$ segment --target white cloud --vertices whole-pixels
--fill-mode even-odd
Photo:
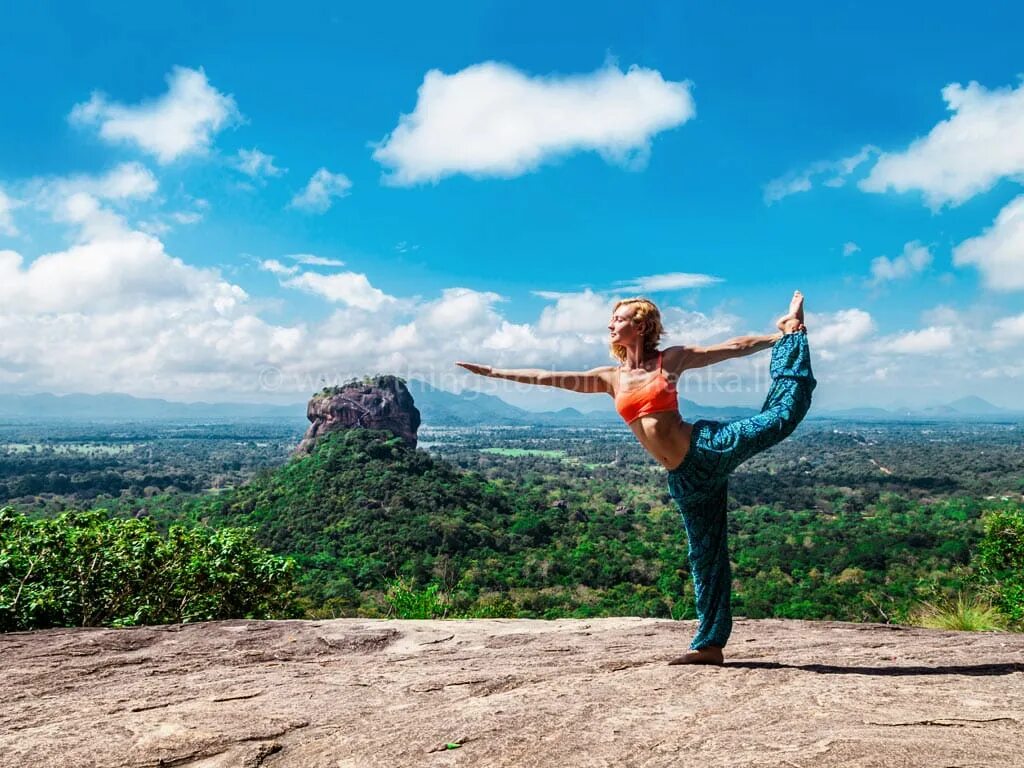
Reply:
[[[999,346],[1004,346],[1008,344],[1020,341],[1024,341],[1024,314],[999,319],[993,325],[992,333],[993,339]]]
[[[327,275],[310,272],[304,272],[284,281],[281,285],[300,289],[323,297],[331,301],[338,302],[354,307],[372,311],[379,309],[382,305],[395,301],[394,297],[388,296],[382,291],[372,286],[364,273],[346,272]]]
[[[203,70],[176,67],[167,75],[168,91],[157,99],[132,106],[109,102],[103,93],[94,92],[89,101],[75,105],[70,115],[72,123],[98,126],[100,136],[109,142],[128,142],[155,156],[161,164],[169,163],[183,156],[207,151],[215,133],[240,117],[233,98],[218,91],[210,85]]]
[[[580,333],[594,335],[605,335],[613,304],[609,299],[588,289],[581,293],[566,293],[554,295],[556,303],[543,309],[538,322],[538,330],[545,334],[562,333]],[[542,295],[542,291],[535,294]]]
[[[957,266],[974,265],[980,270],[986,286],[994,290],[1005,291],[1024,289],[1024,194],[1010,202],[1001,210],[992,226],[982,234],[961,243],[953,249],[953,261]]]
[[[289,206],[310,212],[321,213],[326,212],[331,206],[333,197],[346,197],[353,183],[343,174],[335,174],[324,168],[320,168],[313,175],[303,191],[295,195]]]
[[[664,332],[662,339],[662,346],[677,344],[702,344],[735,332],[740,318],[724,313],[718,312],[711,315],[671,306],[660,307]]]
[[[912,241],[905,244],[902,254],[894,259],[882,256],[876,258],[871,262],[872,285],[878,285],[887,281],[903,279],[919,273],[926,269],[932,263],[932,255],[928,248],[917,241]]]
[[[372,157],[391,171],[385,181],[399,185],[434,182],[451,175],[514,177],[535,169],[544,162],[578,151],[597,151],[610,162],[643,164],[650,150],[653,135],[682,124],[693,117],[696,111],[688,82],[666,81],[658,71],[633,66],[626,72],[610,65],[587,75],[532,77],[504,64],[487,62],[473,65],[451,75],[433,69],[425,75],[413,113],[401,116],[398,126],[376,147]]]
[[[341,260],[319,256],[311,254],[291,254],[286,257],[299,263],[309,265],[342,267],[346,263]]]
[[[640,277],[625,282],[618,290],[630,292],[651,293],[705,287],[722,282],[721,278],[703,274],[687,273],[667,273]]]
[[[941,92],[953,116],[937,124],[925,137],[917,139],[902,153],[882,154],[869,175],[859,184],[861,189],[872,192],[921,190],[930,206],[956,205],[990,188],[1002,178],[1024,175],[1024,84],[1017,87],[989,90],[973,81],[965,87],[958,83],[949,84]]]
[[[839,187],[844,186],[848,177],[861,165],[879,151],[876,146],[866,145],[853,155],[834,161],[819,161],[798,172],[792,172],[768,182],[764,188],[763,197],[766,204],[770,205],[791,195],[809,191],[813,188],[815,183],[821,183],[829,187]]]
[[[764,202],[769,205],[791,195],[809,191],[813,188],[811,177],[805,173],[792,176],[781,177],[771,181],[764,186]]]
[[[103,176],[98,178],[91,185],[85,181],[79,190],[89,192],[101,198],[108,199],[147,199],[155,193],[158,187],[158,183],[152,172],[147,168],[138,163],[131,162],[120,164]]]
[[[1,187],[0,190],[0,234],[15,236],[19,233],[15,225],[12,214],[13,210],[20,205],[20,202],[9,197]]]
[[[100,176],[83,175],[37,178],[26,183],[26,194],[36,206],[49,211],[77,193],[99,200],[118,202],[149,199],[155,194],[159,186],[156,177],[148,168],[137,162],[128,162],[119,164]]]
[[[279,261],[274,259],[260,261],[259,265],[260,269],[270,272],[276,275],[292,275],[300,271],[299,267],[291,266],[286,266]]]
[[[274,163],[274,157],[254,148],[250,150],[239,149],[233,165],[236,169],[253,178],[277,177],[285,173],[286,169],[279,168]]]
[[[482,292],[460,287],[444,289],[440,298],[425,305],[420,314],[420,322],[426,328],[436,331],[444,331],[448,332],[474,330],[496,326],[500,315],[492,308],[494,304],[504,300],[499,294],[492,292]]]
[[[880,340],[879,345],[880,349],[899,354],[931,354],[952,348],[954,340],[952,327],[944,326],[933,326],[921,330],[908,332]]]
[[[304,328],[283,329],[267,324],[246,310],[246,291],[223,280],[215,270],[195,268],[167,254],[158,238],[130,229],[124,221],[85,192],[74,192],[54,214],[74,230],[76,243],[66,250],[43,254],[28,263],[19,252],[0,252],[0,367],[5,385],[30,391],[117,391],[177,397],[201,387],[229,392],[234,386],[253,391],[259,365],[285,362],[298,348]]]
[[[201,222],[204,216],[203,213],[196,211],[178,211],[170,214],[171,217],[176,223],[184,225],[189,225]]]
[[[815,345],[831,351],[837,347],[852,345],[865,340],[873,334],[876,326],[871,314],[858,308],[849,308],[832,313],[808,314],[807,319],[809,340]]]
[[[860,251],[860,247],[854,242],[846,242],[843,247],[843,257],[849,256]]]

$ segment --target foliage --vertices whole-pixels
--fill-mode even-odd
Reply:
[[[294,563],[271,554],[254,543],[251,531],[230,528],[216,529],[173,525],[165,538],[158,533],[151,519],[111,519],[105,510],[63,513],[54,519],[32,520],[8,508],[0,509],[0,632],[62,626],[116,626],[197,621],[236,617],[265,618],[289,612]]]
[[[72,496],[42,496],[33,514],[53,515],[99,489],[121,497],[102,501],[113,514],[130,518],[146,514],[163,533],[175,524],[250,527],[260,545],[295,558],[297,595],[290,614],[317,618],[400,615],[406,610],[451,616],[539,617],[628,615],[694,618],[684,532],[659,471],[626,430],[475,428],[426,435],[431,454],[411,450],[389,434],[355,430],[326,436],[312,454],[255,474],[257,467],[282,462],[296,438],[268,430],[264,437],[235,427],[211,426],[209,437],[198,426],[181,433],[170,430],[144,450],[70,459],[53,444],[38,452],[8,453],[0,464],[0,505],[4,486],[56,488],[71,483]],[[786,443],[745,463],[730,480],[730,540],[737,616],[905,621],[922,601],[944,604],[943,596],[967,589],[989,596],[1005,614],[1021,616],[1019,529],[1005,520],[1020,520],[1021,433],[1011,425],[878,425],[865,428],[807,423]],[[108,437],[137,444],[145,437],[126,431]],[[182,489],[219,487],[218,493],[188,494],[169,487]],[[33,435],[17,433],[10,438],[29,445]]]
[[[295,556],[301,567],[303,606],[319,615],[402,615],[408,610],[437,616],[501,615],[531,617],[627,615],[692,618],[694,614],[683,527],[664,492],[647,496],[617,482],[599,470],[579,478],[527,472],[514,484],[491,480],[408,448],[385,433],[353,430],[326,436],[313,454],[261,475],[242,488],[203,500],[191,510],[195,518],[209,523],[254,526],[264,545]],[[743,616],[893,621],[906,616],[934,584],[948,590],[963,586],[961,573],[979,536],[983,505],[958,499],[926,503],[891,494],[862,509],[826,512],[761,505],[737,508],[730,515],[735,612]],[[842,504],[842,495],[835,494],[833,510]],[[507,460],[538,461],[532,456]]]
[[[1024,507],[1006,505],[988,513],[984,519],[984,534],[978,549],[979,574],[984,581],[993,587],[996,592],[999,607],[1011,621],[1019,624],[1024,623]]]
[[[388,583],[385,598],[395,618],[404,619],[436,619],[445,618],[447,611],[447,601],[444,596],[440,594],[441,585],[435,582],[427,585],[423,589],[417,590],[415,584],[400,578]]]

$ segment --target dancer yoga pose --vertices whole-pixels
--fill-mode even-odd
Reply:
[[[623,299],[615,305],[609,326],[611,353],[621,364],[579,372],[555,372],[533,369],[496,369],[489,366],[463,362],[457,364],[477,374],[531,384],[547,385],[585,393],[606,393],[614,397],[616,408],[646,450],[668,470],[668,491],[680,509],[688,537],[688,552],[695,592],[698,627],[689,652],[670,664],[722,664],[724,647],[731,632],[731,573],[728,555],[726,514],[728,474],[746,459],[788,437],[807,412],[815,385],[805,332],[802,294],[798,290],[793,296],[788,313],[778,320],[779,333],[766,336],[745,336],[707,347],[674,346],[658,351],[662,327],[659,309],[646,298]],[[676,383],[683,371],[746,355],[772,347],[770,389],[760,414],[728,423],[704,420],[686,423],[678,412]]]

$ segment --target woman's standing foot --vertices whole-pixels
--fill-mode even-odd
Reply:
[[[717,646],[708,646],[698,650],[692,650],[682,656],[668,662],[669,665],[723,665],[724,659],[722,648]]]

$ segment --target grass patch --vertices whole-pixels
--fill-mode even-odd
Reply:
[[[514,457],[527,456],[540,456],[548,458],[565,458],[567,455],[565,450],[558,449],[554,450],[515,448],[485,448],[480,450],[481,453]]]
[[[922,604],[910,614],[911,624],[927,628],[961,631],[993,631],[1006,629],[1008,622],[1001,612],[985,598],[979,595],[962,592],[958,592],[956,596],[945,601],[932,603],[928,602]]]

